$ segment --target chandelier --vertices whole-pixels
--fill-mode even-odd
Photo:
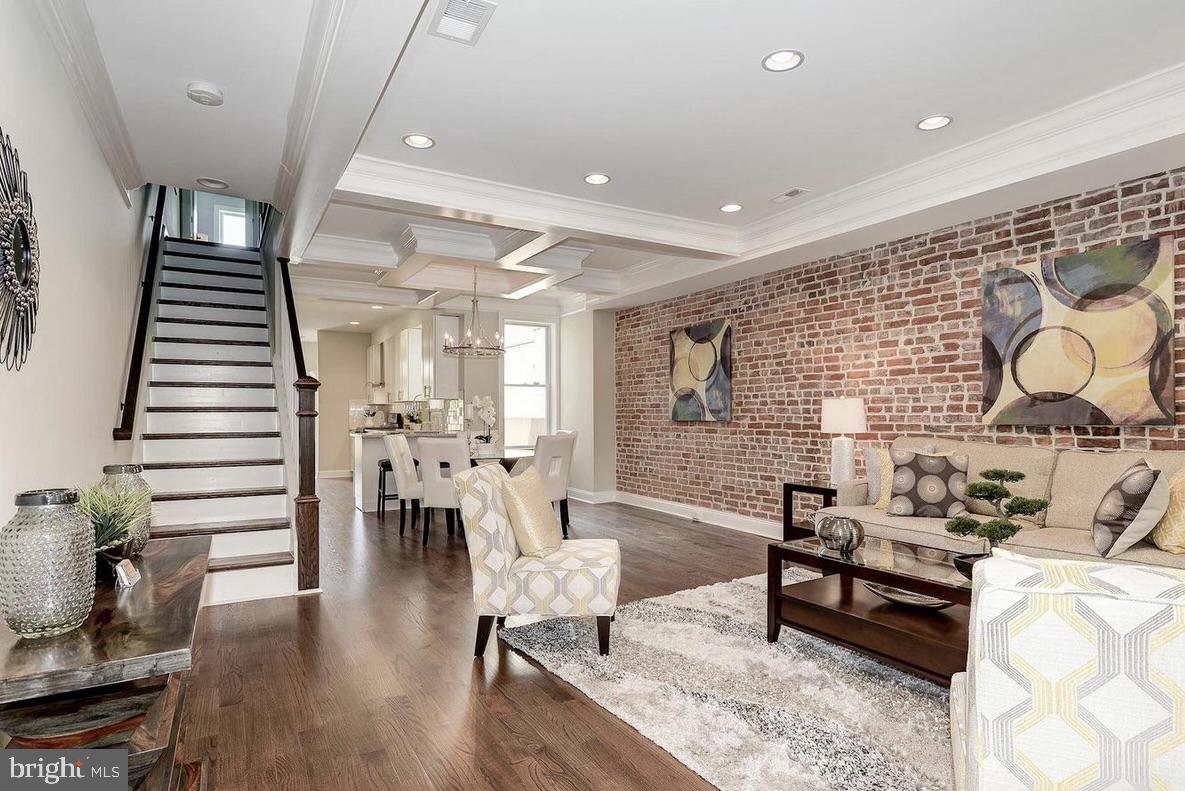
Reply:
[[[502,356],[505,352],[500,332],[495,332],[491,342],[482,331],[479,314],[479,301],[477,295],[477,267],[475,264],[473,273],[472,312],[468,329],[466,329],[463,340],[454,339],[448,332],[444,336],[443,353],[447,356],[477,358],[493,358]]]

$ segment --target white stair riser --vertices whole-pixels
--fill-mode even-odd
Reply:
[[[193,439],[143,440],[143,461],[167,461],[278,458],[282,457],[280,438],[256,438],[212,439]]]
[[[162,502],[154,503],[152,521],[154,525],[165,525],[207,522],[221,522],[244,519],[286,518],[286,495],[262,496]]]
[[[152,364],[152,381],[182,381],[271,383],[273,379],[272,369],[268,367],[203,365],[163,364]]]
[[[175,323],[164,320],[158,320],[155,325],[155,336],[256,341],[268,341],[267,327],[244,327],[198,324]]]
[[[194,267],[188,264],[177,264],[185,269],[201,269],[201,271],[178,271],[166,268],[162,273],[161,285],[168,285],[174,283],[198,284],[238,288],[263,289],[263,281],[258,272],[251,273],[227,272],[222,272]],[[248,274],[253,276],[239,278],[238,274]]]
[[[276,406],[274,389],[225,388],[149,387],[149,405],[154,406]]]
[[[162,304],[157,307],[158,317],[174,317],[255,322],[266,322],[266,311],[247,310],[240,308],[224,308],[220,307],[212,308],[183,305],[172,305]],[[216,298],[208,300],[194,300],[215,303],[222,302]]]
[[[252,569],[213,572],[206,575],[202,599],[203,606],[294,594],[297,589],[297,573],[295,564]]]
[[[162,413],[154,413],[146,414],[146,432],[151,433],[273,431],[279,430],[278,414],[274,412],[260,412]]]
[[[270,360],[270,348],[265,346],[243,346],[219,344],[185,343],[176,343],[153,341],[153,356],[160,358],[217,359],[266,362]]]
[[[260,261],[260,252],[256,250],[249,250],[232,246],[221,246],[215,247],[207,245],[195,244],[183,241],[168,241],[165,250],[166,254],[178,252],[196,254],[200,256],[217,256],[219,259],[203,258],[195,258],[188,256],[177,256],[186,260],[203,262],[203,264],[209,264],[218,263],[220,259],[233,258],[256,262]]]
[[[206,491],[224,489],[280,486],[284,485],[284,467],[280,465],[268,465],[264,466],[145,470],[142,475],[156,492],[196,491]]]
[[[262,295],[215,291],[187,288],[179,286],[162,285],[159,292],[160,298],[176,300],[206,301],[242,305],[253,305],[260,306],[264,304]]]
[[[219,534],[212,537],[210,557],[217,558],[290,551],[292,550],[292,532],[290,528],[240,533]]]

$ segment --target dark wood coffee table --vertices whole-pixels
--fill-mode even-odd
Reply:
[[[850,556],[826,549],[816,536],[768,545],[768,640],[776,643],[782,624],[823,639],[948,687],[951,676],[966,669],[971,583],[953,567],[953,552],[870,537]],[[955,603],[940,611],[886,602],[856,580],[873,582]],[[823,577],[783,586],[783,563],[788,562],[822,571]]]

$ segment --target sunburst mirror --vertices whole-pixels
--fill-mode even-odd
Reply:
[[[8,370],[19,369],[26,359],[36,327],[36,315],[38,307],[39,251],[36,225],[32,212],[32,200],[28,191],[27,176],[21,169],[18,155],[9,138],[0,129],[0,361]]]

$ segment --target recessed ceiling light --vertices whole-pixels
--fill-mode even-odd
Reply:
[[[919,130],[926,131],[932,131],[940,129],[949,125],[952,121],[951,116],[941,115],[933,115],[918,121],[916,125]]]
[[[403,142],[410,147],[418,149],[427,149],[435,146],[435,141],[430,137],[426,135],[417,133],[408,134],[403,137]]]
[[[741,204],[729,203],[721,206],[720,209],[721,212],[730,213],[740,212],[743,208]]]
[[[804,56],[802,52],[795,50],[780,50],[769,54],[763,59],[762,64],[763,68],[769,71],[776,72],[782,72],[791,70],[801,65],[804,60]]]
[[[221,106],[224,102],[224,92],[219,88],[209,83],[196,81],[188,84],[186,93],[188,98],[192,101],[201,105],[211,107],[216,107]]]
[[[225,190],[229,188],[229,184],[226,182],[219,179],[205,177],[195,179],[197,184],[209,189],[218,190]]]
[[[607,183],[611,180],[608,175],[600,173],[590,173],[583,178],[585,182],[591,185],[602,185]]]
[[[351,321],[348,323],[352,326],[356,326],[360,325],[360,321]]]
[[[370,306],[372,310],[379,310],[383,309],[384,306],[375,304]]]

